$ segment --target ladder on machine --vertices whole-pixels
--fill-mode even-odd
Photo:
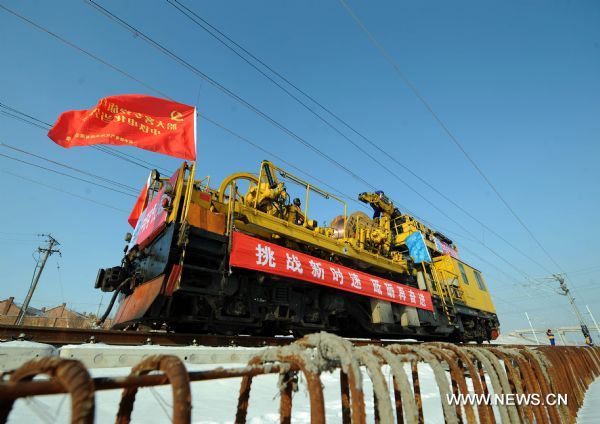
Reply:
[[[447,318],[450,325],[456,325],[456,318],[454,302],[454,296],[446,278],[441,278],[434,264],[430,264],[431,277],[436,292],[439,294],[443,311]],[[426,277],[427,275],[427,271],[423,263],[423,271]]]

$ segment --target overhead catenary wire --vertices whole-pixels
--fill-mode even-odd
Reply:
[[[366,207],[365,203],[360,202],[355,198],[341,192],[337,189],[324,181],[307,173],[282,157],[273,153],[254,142],[214,120],[210,118],[204,113],[197,113],[207,122],[208,122],[259,150],[275,158],[281,162],[301,173],[313,180],[329,188],[336,193],[350,201],[353,201],[362,207]],[[10,114],[9,116],[16,119],[44,130],[48,129],[43,125],[50,125],[28,114],[17,110],[4,104],[0,103],[0,107],[6,107],[14,111],[27,117],[35,122],[25,119],[19,116]],[[0,145],[39,158],[77,171],[81,173],[99,178],[104,178],[93,174],[89,173],[55,161],[50,160],[7,144],[0,142]],[[109,182],[121,185],[123,184],[108,179]],[[135,191],[136,189],[126,186]],[[36,121],[42,123],[37,125]]]
[[[0,110],[0,114],[4,116],[9,117],[13,119],[19,120],[26,123],[37,127],[43,130],[47,131],[49,129],[48,128],[40,124],[33,122],[29,121],[18,115],[7,112],[4,110]],[[0,107],[2,107],[1,103]]]
[[[42,235],[37,233],[25,232],[12,232],[0,231],[0,234],[13,235],[29,236],[42,237]]]
[[[133,194],[129,193],[92,181],[72,175],[33,163],[4,154],[0,152],[0,157],[2,157],[24,164],[51,172],[60,175],[89,184],[111,191],[112,191],[131,197],[138,197]]]
[[[76,172],[85,175],[92,177],[104,182],[108,183],[113,184],[124,189],[137,193],[139,190],[135,188],[119,182],[92,173],[63,163],[46,158],[41,156],[16,147],[5,143],[0,141],[0,146],[34,157],[65,168]]]
[[[131,25],[108,10],[92,0],[86,0],[92,7],[151,46],[189,70],[240,104],[258,115],[306,147],[332,164],[345,172],[353,178],[362,183],[373,190],[377,189],[372,184],[335,159],[328,155],[320,149],[263,111],[229,89],[184,59],[174,53],[153,39],[137,28]]]
[[[597,265],[597,266],[578,270],[569,272],[568,275],[572,276],[575,275],[580,275],[592,273],[600,273],[600,265]]]
[[[347,200],[352,202],[362,208],[370,210],[367,205],[357,200],[357,198],[341,191],[315,176],[298,167],[280,156],[266,149],[259,144],[236,132],[209,117],[204,113],[199,113],[200,118],[201,117],[207,122],[217,127],[249,145],[276,159],[280,162],[286,165],[300,173],[306,176],[309,180],[317,182],[325,187],[327,187]],[[436,228],[449,234],[454,234],[463,239],[476,242],[478,241],[463,234],[457,233],[455,231],[435,225],[422,218],[418,218],[424,223],[432,228]],[[24,122],[36,126],[33,122],[22,119],[18,119]],[[37,120],[36,118],[26,114],[28,116]],[[401,205],[400,205],[403,209],[408,209]],[[40,127],[42,129],[46,128]]]
[[[339,0],[340,3],[349,14],[357,25],[367,36],[371,43],[380,53],[388,63],[392,66],[396,73],[400,78],[420,101],[427,110],[453,143],[458,147],[468,161],[496,195],[517,221],[526,231],[542,251],[559,270],[563,269],[543,245],[495,186],[471,156],[453,133],[434,110],[430,104],[401,69],[395,60],[383,45],[375,37],[345,0]]]
[[[306,176],[328,188],[337,194],[351,201],[355,201],[364,206],[364,203],[360,202],[354,198],[344,193],[322,180],[309,174],[284,158],[272,152],[240,134],[224,126],[223,125],[207,116],[206,113],[199,113],[199,115],[206,121],[235,137],[261,151],[266,154],[271,156],[287,166]]]
[[[355,198],[344,193],[322,180],[307,173],[282,157],[273,153],[254,142],[234,131],[224,126],[218,122],[210,118],[205,113],[199,113],[199,115],[206,121],[261,151],[273,157],[279,161],[296,170],[296,171],[305,175],[312,180],[317,182],[329,188],[336,193],[350,201],[352,201],[363,207],[367,207],[364,203],[360,202]],[[94,174],[88,173],[58,162],[50,160],[34,154],[0,142],[0,146],[4,146],[36,157],[40,159],[46,160],[51,162],[95,177],[102,178]],[[22,118],[16,115],[9,115],[11,117],[44,130],[48,130],[44,126],[36,124],[36,123]],[[30,115],[18,112],[36,121],[43,122]],[[118,184],[122,184],[111,180],[107,181]],[[0,103],[0,107],[6,106]],[[128,187],[134,190],[134,188]]]
[[[343,198],[354,203],[361,208],[369,209],[367,205],[357,200],[357,198],[341,191],[315,176],[298,167],[280,156],[264,148],[259,144],[236,132],[209,117],[204,113],[199,112],[198,115],[208,122],[242,141],[285,164],[291,168],[304,175],[312,181],[315,181],[330,189],[334,192],[338,194]],[[420,217],[418,217],[421,221],[432,228],[436,228],[447,233],[454,234],[461,238],[476,242],[478,241],[463,234],[457,233],[452,230],[438,226]],[[23,119],[19,119],[20,121],[37,126],[31,121]],[[23,114],[36,120],[36,118],[28,114]],[[398,205],[403,209],[408,210],[404,205]],[[42,129],[46,128],[40,127]]]
[[[524,256],[541,267],[547,270],[543,265],[488,226],[405,165],[396,159],[378,145],[358,131],[337,115],[275,70],[270,66],[233,40],[190,9],[176,0],[165,0],[201,28],[247,63],[300,104],[361,152],[372,160],[430,205],[441,214],[475,239],[476,236],[429,199],[400,177],[388,167],[361,146],[344,134],[312,109],[304,102],[268,75],[261,69],[232,47],[233,45],[260,64],[328,113],[367,142],[410,173],[456,207]],[[492,254],[498,257],[521,274],[526,275],[523,271],[518,269],[511,263],[505,260],[494,251],[490,249]],[[485,248],[489,249],[485,244],[479,241]]]
[[[135,27],[100,5],[93,0],[84,0],[98,11],[105,16],[141,39],[155,49],[174,60],[241,104],[257,114],[295,139],[305,146],[350,175],[350,176],[364,184],[372,190],[377,190],[374,186],[366,180],[318,148],[283,125],[267,114],[233,92],[217,81],[212,78],[184,59],[174,53],[147,35],[139,29]],[[404,208],[412,215],[423,221],[425,221],[409,209]],[[438,208],[432,202],[433,208]]]
[[[124,71],[102,59],[99,59],[97,56],[90,53],[78,46],[73,48],[75,48],[80,51],[85,52],[87,56],[100,61],[100,63],[107,64],[110,68],[135,81],[139,83],[141,81],[125,71]],[[415,214],[412,214],[416,217],[431,227],[435,229],[435,226],[429,223]],[[365,182],[370,188],[375,189],[373,186],[360,177],[357,176],[360,180]],[[130,26],[133,30],[136,35],[141,36],[139,32],[134,28]],[[144,87],[150,87],[153,91],[158,92],[147,84],[143,83]],[[66,44],[72,47],[76,45],[68,41]],[[19,18],[21,16],[11,11],[8,11]],[[31,21],[27,19],[24,19],[25,22],[31,23]],[[35,24],[33,25],[37,28],[41,28],[39,25]],[[163,93],[158,93],[168,98],[170,98]],[[352,176],[356,176],[356,174],[350,171]],[[61,37],[55,37],[64,42]],[[5,9],[6,8],[0,5],[0,8]],[[129,25],[124,23],[123,25]],[[171,53],[167,51],[167,53]]]
[[[45,187],[50,189],[56,191],[78,198],[98,205],[118,211],[118,212],[129,213],[130,211],[118,208],[109,204],[105,203],[83,196],[71,192],[42,182],[37,180],[26,177],[9,171],[4,170],[0,170],[1,172],[23,180],[28,181],[39,186]]]
[[[362,153],[371,159],[447,218],[456,224],[456,221],[451,218],[439,207],[377,159],[368,151],[351,139],[282,85],[272,78],[249,59],[251,59],[266,69],[313,103],[378,151],[410,174],[460,211],[481,225],[491,233],[532,262],[539,266],[547,272],[551,272],[548,268],[532,257],[492,228],[487,225],[432,184],[396,158],[337,114],[316,99],[264,61],[238,43],[194,11],[177,0],[165,0],[197,26],[202,29],[282,90],[355,147]]]
[[[126,153],[122,151],[118,151],[105,145],[94,145],[89,147],[91,147],[101,152],[114,157],[135,165],[144,169],[149,170],[156,169],[169,175],[171,175],[173,171],[161,166],[132,155]]]
[[[298,135],[285,126],[274,119],[270,116],[203,72],[193,65],[160,44],[137,28],[131,25],[94,1],[92,0],[86,0],[89,4],[101,13],[127,30],[139,37],[151,46],[180,64],[217,88],[221,91],[283,131],[302,144],[371,189],[374,191],[378,189],[369,182],[314,145]],[[317,114],[314,114],[339,134],[344,137],[363,153],[372,159],[377,161],[370,153],[348,138],[336,128]],[[456,224],[461,225],[446,215],[444,211],[424,197],[407,183],[400,179],[400,181],[430,204],[441,213]],[[405,210],[422,221],[426,222],[410,209],[404,206]],[[390,169],[380,162],[378,162],[386,171],[398,178]],[[315,113],[298,98],[293,97],[310,111]],[[267,76],[272,82],[277,83]],[[287,93],[293,96],[290,92],[286,90]],[[398,201],[394,203],[400,205]],[[285,89],[281,85],[280,88]]]
[[[291,136],[335,165],[339,167],[354,178],[362,182],[372,190],[377,190],[374,186],[364,179],[340,163],[274,120],[270,117],[218,83],[187,62],[124,21],[98,4],[90,0],[86,1],[103,14],[113,20],[163,53],[172,58],[201,77],[238,101],[243,105],[249,108]],[[168,95],[143,82],[129,73],[121,69],[92,53],[54,33],[29,19],[0,4],[0,8],[40,30],[91,58],[103,64],[159,94],[170,99]],[[404,207],[410,214],[425,222],[427,222],[414,213],[409,208]]]
[[[28,240],[18,239],[4,238],[0,238],[0,240],[5,241],[20,243],[25,243],[30,244],[35,243],[39,243],[39,240]]]
[[[0,102],[0,113],[4,115],[21,121],[47,131],[51,129],[52,125],[48,122],[42,120],[15,108],[4,103]],[[167,169],[151,162],[146,161],[121,151],[117,151],[107,146],[94,145],[89,147],[91,147],[106,154],[113,156],[146,169],[152,169],[148,167],[153,167],[169,174],[171,172]],[[34,23],[19,15],[15,15],[38,28],[47,32],[44,28]],[[94,58],[97,56],[89,54],[89,56]],[[69,46],[75,46],[74,44],[70,43]],[[57,38],[61,41],[65,40],[61,38]],[[82,51],[84,49],[78,49],[78,51]],[[0,8],[4,8],[1,4]]]
[[[374,162],[380,167],[427,203],[433,208],[464,231],[468,231],[472,238],[477,236],[471,233],[461,224],[450,216],[436,204],[425,196],[402,178],[396,173],[359,144],[346,135],[330,122],[324,118],[303,101],[292,93],[281,84],[276,81],[246,58],[218,37],[211,32],[206,31],[270,81],[278,87],[322,122],[343,138],[363,154]],[[193,11],[176,1],[167,0],[167,2],[176,8],[191,20],[202,28],[207,30],[200,22],[194,19],[194,17],[199,18]],[[228,37],[227,41],[232,41]],[[417,216],[412,211],[412,215]],[[264,65],[264,62],[259,62]]]

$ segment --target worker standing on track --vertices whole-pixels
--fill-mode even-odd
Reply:
[[[546,333],[547,336],[549,340],[551,346],[555,346],[555,337],[551,329],[548,329]]]
[[[589,334],[587,335],[586,335],[585,339],[586,345],[592,347],[594,346],[591,336]]]

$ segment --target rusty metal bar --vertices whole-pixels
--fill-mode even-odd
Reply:
[[[345,424],[351,423],[350,397],[348,375],[342,370],[340,370],[340,389],[341,393],[342,415],[342,423]]]
[[[79,361],[50,357],[27,362],[10,375],[10,382],[15,385],[30,381],[36,376],[41,374],[47,375],[60,385],[67,392],[71,394],[71,423],[75,423],[84,424],[93,423],[95,406],[94,399],[94,388],[93,383],[88,372]],[[15,399],[0,397],[0,422],[4,423],[7,419]]]
[[[13,399],[41,395],[64,394],[69,392],[58,382],[51,380],[37,380],[35,381],[24,381],[16,383],[6,382],[0,383],[0,399]],[[121,377],[97,377],[92,379],[96,391],[101,391],[117,389],[123,389],[135,387],[151,387],[165,385],[169,384],[167,377],[160,374],[154,374],[152,375],[145,375]],[[282,370],[280,366],[257,366],[255,367],[234,368],[228,369],[218,368],[214,370],[188,372],[190,382],[204,381],[218,379],[237,378],[247,376],[254,376],[278,373]]]
[[[154,355],[146,358],[132,368],[131,375],[136,376],[141,375],[145,375],[153,371],[161,371],[167,378],[172,387],[173,409],[172,419],[174,424],[185,424],[191,422],[191,393],[189,376],[183,363],[178,357],[170,355]],[[129,424],[130,422],[138,387],[125,388],[122,394],[116,421],[117,424]]]

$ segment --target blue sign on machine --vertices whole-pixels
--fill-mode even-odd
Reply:
[[[405,243],[409,249],[409,253],[411,257],[415,263],[430,262],[432,261],[431,257],[424,240],[422,233],[418,231],[409,236],[405,239]]]

